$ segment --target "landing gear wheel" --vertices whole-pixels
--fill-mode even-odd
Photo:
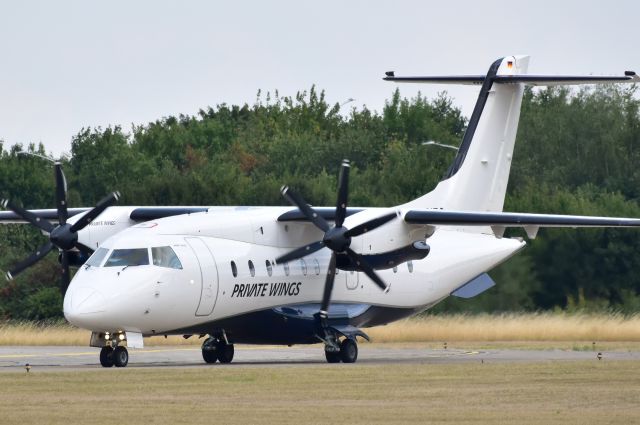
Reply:
[[[113,355],[113,351],[112,347],[102,347],[99,358],[100,358],[100,362],[103,367],[110,367],[114,366]]]
[[[357,359],[358,355],[358,349],[357,344],[355,340],[350,338],[345,338],[342,342],[340,346],[340,353],[339,351],[340,359],[345,363],[355,363]]]
[[[205,362],[209,364],[211,364],[215,363],[218,359],[217,353],[217,349],[207,349],[203,348],[202,351],[202,356]]]
[[[228,344],[220,343],[216,348],[217,356],[220,363],[226,364],[230,363],[233,359],[234,355],[234,344]]]
[[[112,357],[113,359],[113,364],[117,367],[126,367],[128,363],[129,358],[127,349],[123,346],[119,346],[114,349]]]
[[[329,351],[325,350],[325,356],[328,363],[339,363],[341,360],[341,353],[338,351]]]

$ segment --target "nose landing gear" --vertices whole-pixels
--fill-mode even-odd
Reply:
[[[101,349],[100,354],[100,362],[103,367],[110,367],[114,366],[119,367],[127,367],[129,357],[127,348],[123,346],[117,346],[114,350],[111,346],[106,346]]]
[[[132,338],[128,338],[128,335],[124,332],[111,333],[107,332],[98,333],[93,331],[90,345],[94,347],[102,347],[99,355],[100,363],[103,367],[126,367],[129,359],[128,349],[120,343],[129,345],[129,340],[131,339],[134,348],[138,347],[141,348],[141,343],[135,339],[136,335],[130,334]],[[142,340],[142,335],[140,334],[140,340]]]

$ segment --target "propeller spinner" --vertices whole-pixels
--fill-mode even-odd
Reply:
[[[282,186],[281,193],[295,206],[317,227],[325,233],[322,239],[292,251],[276,259],[276,263],[285,263],[311,254],[325,247],[332,251],[320,310],[318,316],[322,323],[326,322],[335,278],[337,254],[346,254],[359,271],[363,272],[384,291],[389,288],[362,256],[350,248],[352,238],[363,234],[385,224],[397,217],[396,213],[392,212],[366,222],[349,229],[343,226],[346,214],[348,199],[348,184],[350,165],[348,160],[343,160],[339,177],[338,193],[334,225],[332,226],[310,206],[306,203],[302,197],[286,186]]]
[[[54,166],[56,183],[56,204],[58,219],[58,224],[56,225],[38,216],[32,212],[15,205],[11,200],[5,199],[0,202],[3,207],[10,210],[23,219],[49,235],[49,241],[41,246],[31,255],[17,264],[6,273],[7,280],[11,280],[20,273],[46,256],[54,247],[59,249],[61,256],[62,286],[64,291],[70,282],[68,251],[76,248],[85,252],[91,252],[90,248],[78,242],[78,232],[84,228],[103,212],[107,208],[116,202],[120,196],[119,192],[113,192],[97,203],[97,205],[72,225],[67,222],[68,214],[66,197],[67,193],[66,180],[60,163],[56,162]]]

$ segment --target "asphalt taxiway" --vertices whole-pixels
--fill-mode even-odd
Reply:
[[[357,364],[409,363],[427,364],[478,362],[528,362],[597,360],[597,352],[552,349],[547,350],[497,349],[477,350],[447,349],[359,344],[360,353]],[[66,371],[101,368],[98,358],[99,349],[87,347],[30,346],[0,347],[0,372],[24,371],[25,365],[29,364],[32,370],[53,370]],[[326,364],[322,346],[269,347],[237,345],[234,360],[230,365],[217,365],[217,367],[248,367],[264,365],[276,366]],[[196,346],[182,346],[172,347],[159,346],[136,350],[131,348],[128,368],[161,367],[212,367],[203,362],[200,349]],[[614,351],[602,353],[602,360],[640,360],[640,351]]]

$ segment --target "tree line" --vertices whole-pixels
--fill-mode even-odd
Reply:
[[[312,205],[331,205],[335,202],[338,168],[343,157],[351,159],[350,204],[356,206],[394,206],[419,196],[434,188],[455,156],[454,151],[421,144],[428,140],[459,145],[468,121],[444,92],[431,100],[421,95],[407,99],[396,89],[380,113],[364,107],[345,110],[327,102],[324,93],[313,87],[292,97],[259,93],[253,105],[219,105],[200,110],[196,115],[171,116],[129,129],[113,126],[106,128],[85,128],[72,138],[70,154],[62,160],[68,183],[68,198],[70,207],[90,206],[115,189],[122,193],[121,205],[285,205],[278,188],[285,183],[297,188]],[[504,211],[640,217],[638,198],[640,194],[640,103],[635,86],[600,86],[573,91],[566,88],[526,89]],[[448,299],[436,311],[494,311],[572,309],[613,309],[631,313],[640,310],[640,257],[636,252],[640,239],[640,231],[627,229],[543,229],[525,250],[490,273],[498,285],[472,300]],[[54,254],[0,288],[0,318],[42,319],[61,316],[62,297],[58,288],[58,262]],[[7,149],[3,143],[0,147],[0,193],[30,208],[52,208],[54,204],[53,166],[39,158],[18,153],[25,150],[46,156],[46,148],[41,144],[15,145]],[[46,240],[40,233],[24,225],[0,226],[0,269],[6,270]],[[524,236],[524,231],[513,229],[506,236]]]

